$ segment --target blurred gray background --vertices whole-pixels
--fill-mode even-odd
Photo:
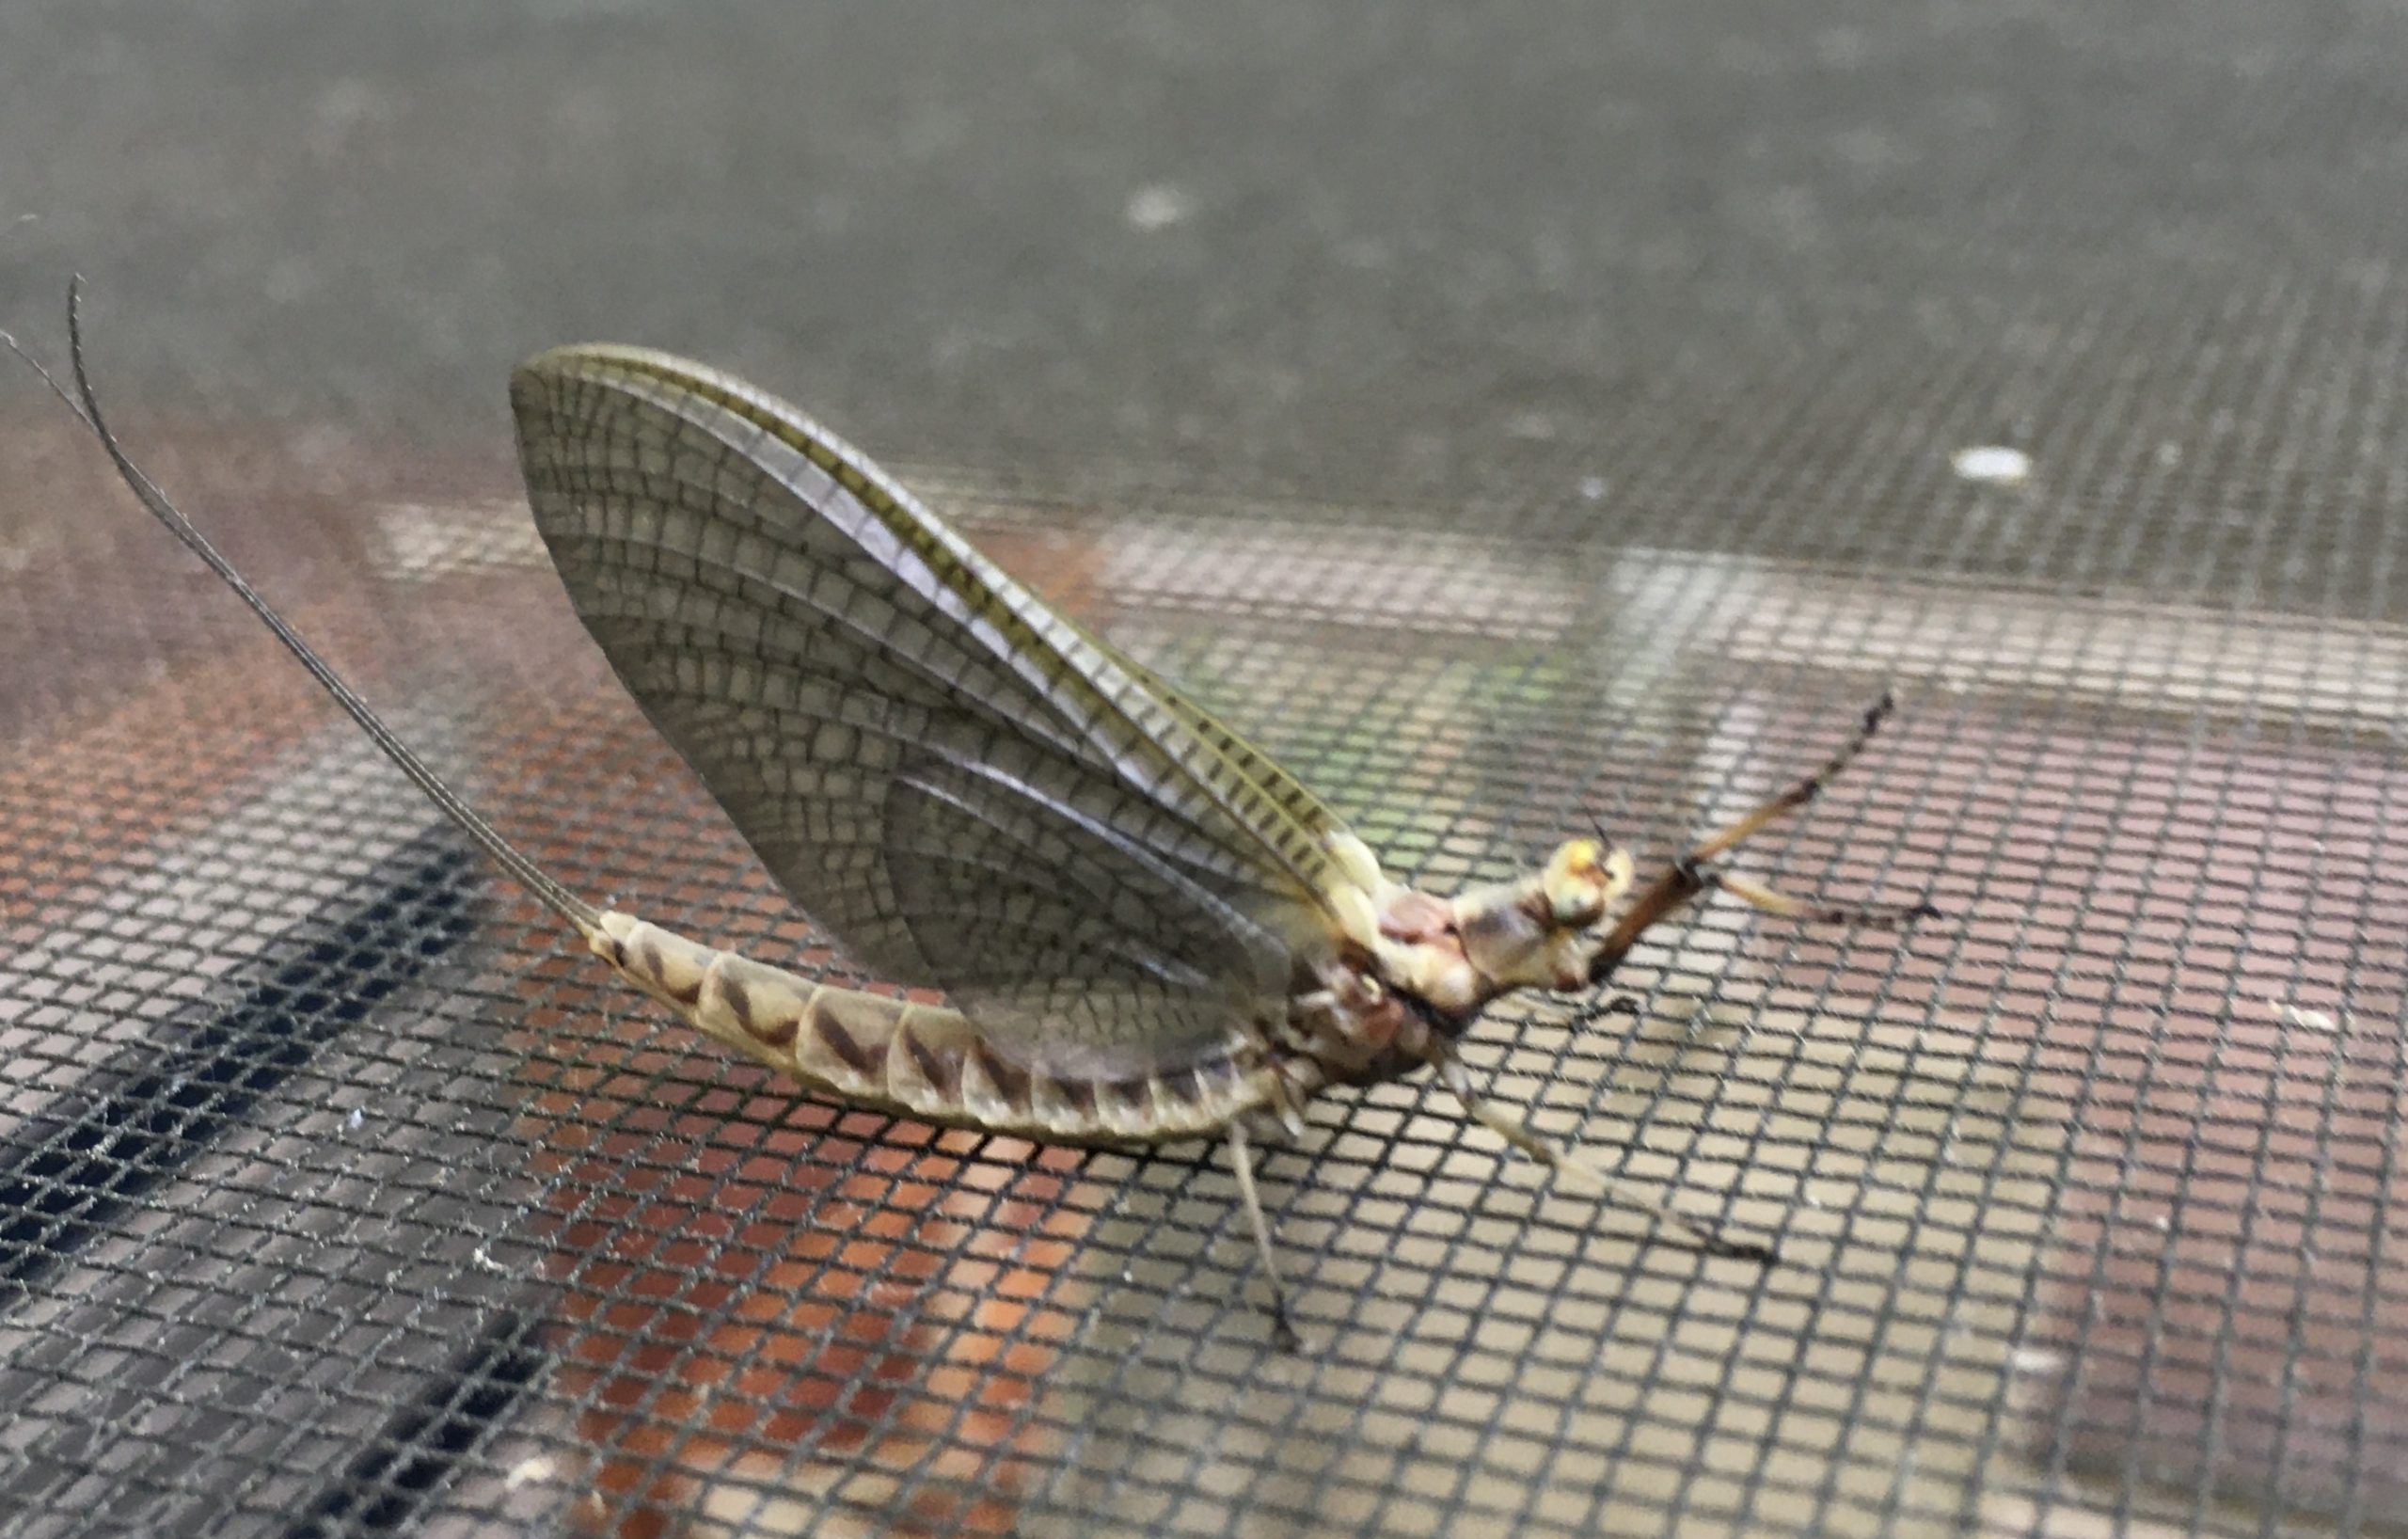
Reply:
[[[2085,443],[2105,390],[2129,399],[2118,439],[2143,455],[2180,390],[2150,371],[2222,367],[2200,350],[2357,351],[2357,327],[2390,327],[2408,178],[2408,26],[2391,5],[2101,7],[2075,0],[1942,3],[1310,4],[832,8],[611,0],[388,6],[234,0],[176,5],[17,0],[0,25],[0,217],[36,216],[0,238],[0,312],[19,330],[51,326],[64,274],[86,271],[111,387],[134,405],[205,420],[302,420],[500,462],[509,364],[563,340],[639,341],[710,359],[798,399],[877,452],[1054,475],[1117,463],[1190,468],[1223,488],[1297,484],[1360,497],[1547,500],[1584,484],[1684,477],[1711,497],[1719,458],[1755,452],[1777,427],[1805,454],[1846,455],[1961,411],[1964,430],[2049,452]],[[1599,438],[1629,439],[1636,420],[1671,439],[1658,463],[1599,464]]]

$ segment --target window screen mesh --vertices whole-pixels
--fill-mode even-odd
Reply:
[[[1395,315],[1397,400],[1228,405],[1234,448],[1137,415],[1122,445],[1067,405],[943,395],[899,437],[813,399],[1017,573],[1223,711],[1344,810],[1395,869],[1439,890],[1500,875],[1599,823],[1655,863],[1827,756],[1884,687],[1901,707],[1862,762],[1741,865],[1794,892],[1934,898],[1946,917],[1905,934],[1785,926],[1726,902],[1649,940],[1618,979],[1634,1011],[1513,1002],[1472,1035],[1475,1075],[1545,1129],[1782,1248],[1776,1267],[1702,1258],[1545,1181],[1421,1083],[1327,1095],[1262,1169],[1305,1348],[1280,1353],[1223,1154],[1052,1150],[799,1099],[635,998],[476,859],[135,508],[33,390],[9,391],[0,516],[0,1507],[10,1533],[1868,1534],[2316,1533],[2408,1529],[2408,1299],[2388,1277],[2408,955],[2403,410],[2396,210],[2408,204],[2385,20],[2100,24],[2038,6],[1918,9],[1915,25],[1796,32],[1742,6],[1681,9],[1596,68],[1639,141],[1694,113],[1696,213],[1677,152],[1643,180],[1592,305],[1635,364],[1592,378],[1547,365],[1548,301],[1476,339],[1481,229],[1432,214],[1427,260],[1463,258],[1465,310]],[[773,961],[836,964],[624,697],[575,625],[497,459],[440,476],[395,449],[312,458],[305,436],[198,432],[141,396],[123,425],[263,586],[499,823],[578,891]],[[1838,158],[1828,200],[1779,197],[1786,125]],[[1147,376],[1144,320],[1097,346],[1096,390]],[[1813,51],[1897,90],[1895,100],[1785,68]],[[145,348],[140,299],[101,339],[114,361]],[[1468,402],[1453,436],[1429,429],[1447,378]]]

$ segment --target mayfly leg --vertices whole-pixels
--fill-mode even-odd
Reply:
[[[1260,1253],[1265,1279],[1272,1295],[1271,1310],[1275,1342],[1282,1351],[1294,1352],[1302,1345],[1289,1317],[1289,1293],[1278,1268],[1274,1239],[1257,1192],[1251,1153],[1243,1118],[1228,1123],[1228,1141],[1244,1211]]]
[[[1894,707],[1893,695],[1886,690],[1864,712],[1858,728],[1847,742],[1818,770],[1798,781],[1778,795],[1696,843],[1686,853],[1686,860],[1703,864],[1723,855],[1777,820],[1812,802],[1862,753]]]
[[[1719,869],[1713,863],[1780,819],[1811,803],[1867,746],[1894,706],[1893,695],[1886,691],[1865,711],[1855,734],[1823,767],[1691,846],[1637,896],[1604,940],[1591,966],[1591,981],[1603,982],[1645,931],[1705,891],[1720,890],[1767,913],[1801,921],[1897,928],[1939,914],[1927,901],[1839,905],[1795,897],[1752,881]]]
[[[1708,869],[1699,872],[1701,889],[1719,890],[1766,913],[1808,923],[1849,924],[1894,929],[1918,920],[1938,917],[1939,911],[1927,902],[1833,904],[1796,897],[1732,873]]]
[[[1440,1081],[1473,1118],[1506,1139],[1513,1147],[1555,1171],[1571,1175],[1611,1201],[1651,1216],[1689,1235],[1710,1255],[1770,1264],[1779,1259],[1770,1244],[1728,1239],[1707,1222],[1684,1212],[1664,1199],[1620,1180],[1537,1133],[1524,1121],[1479,1095],[1462,1060],[1434,1041],[1427,1055]]]

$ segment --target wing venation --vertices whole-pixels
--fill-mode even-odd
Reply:
[[[517,372],[512,390],[531,504],[575,606],[638,702],[698,773],[784,887],[866,966],[896,981],[944,988],[997,1050],[1036,1072],[1102,1077],[1216,1061],[1280,1007],[1296,948],[1327,944],[1328,835],[1341,825],[1302,785],[1176,690],[1042,604],[854,452],[798,413],[715,372],[639,349],[576,348],[544,355]]]

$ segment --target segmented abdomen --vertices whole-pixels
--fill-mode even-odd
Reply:
[[[1273,1100],[1271,1068],[1231,1062],[1118,1082],[1073,1081],[1028,1071],[1002,1055],[958,1010],[829,985],[689,940],[647,922],[613,912],[604,913],[588,945],[623,976],[703,1032],[805,1084],[848,1103],[873,1104],[925,1119],[1055,1141],[1159,1141],[1216,1133],[1237,1116]]]

